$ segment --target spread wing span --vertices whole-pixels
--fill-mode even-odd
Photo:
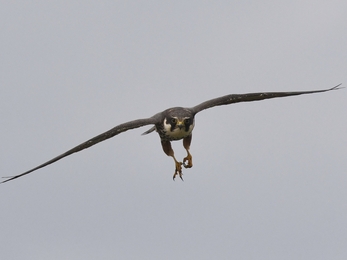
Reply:
[[[163,125],[165,117],[167,116],[167,111],[171,111],[173,109],[168,109],[149,118],[134,120],[119,125],[105,132],[90,139],[83,143],[48,161],[34,168],[15,176],[3,177],[7,179],[0,183],[3,183],[20,177],[51,164],[63,158],[72,154],[83,150],[128,130],[152,124],[156,125],[142,134],[147,134],[152,132],[158,128],[155,127]],[[232,94],[209,100],[191,108],[175,108],[176,110],[183,111],[189,110],[193,116],[197,113],[203,110],[217,106],[233,104],[234,103],[256,101],[273,98],[299,95],[325,92],[339,89],[341,84],[340,84],[332,88],[320,90],[288,92],[268,92],[258,93],[236,94]],[[176,164],[180,164],[176,160],[175,158]]]

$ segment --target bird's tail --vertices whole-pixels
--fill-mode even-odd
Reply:
[[[156,128],[154,125],[153,127],[141,134],[144,135],[148,134],[156,130]]]

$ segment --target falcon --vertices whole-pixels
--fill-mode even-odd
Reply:
[[[203,110],[217,106],[233,104],[233,103],[257,101],[274,98],[293,96],[307,94],[320,93],[340,89],[340,84],[332,88],[309,91],[283,92],[267,92],[259,93],[233,94],[227,95],[206,101],[191,108],[176,107],[170,108],[158,113],[151,117],[147,118],[134,120],[118,125],[111,129],[88,140],[79,145],[36,167],[20,174],[2,178],[8,178],[1,183],[10,181],[28,174],[39,169],[49,165],[57,161],[74,153],[79,152],[96,144],[106,140],[128,130],[148,125],[155,125],[151,128],[142,134],[144,135],[156,131],[159,135],[163,151],[168,156],[173,158],[175,165],[173,180],[178,175],[183,181],[182,167],[189,168],[193,167],[192,156],[189,150],[192,139],[192,133],[195,123],[195,115]],[[171,145],[171,141],[181,140],[183,138],[183,146],[187,153],[187,155],[182,162],[178,161],[175,156]]]

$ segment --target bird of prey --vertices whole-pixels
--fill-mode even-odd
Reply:
[[[189,151],[192,138],[192,132],[195,124],[194,119],[196,114],[203,110],[217,106],[233,104],[234,103],[256,101],[273,98],[284,97],[306,94],[319,93],[339,89],[340,84],[332,88],[320,90],[288,92],[267,92],[259,93],[233,94],[227,95],[206,101],[191,108],[176,107],[170,108],[158,113],[151,117],[143,119],[134,120],[118,125],[111,129],[101,134],[94,137],[56,157],[36,167],[18,175],[6,177],[7,178],[3,183],[20,177],[30,173],[53,163],[65,157],[90,147],[98,143],[108,139],[128,130],[148,125],[155,125],[142,134],[148,134],[154,131],[158,132],[163,150],[165,154],[173,158],[175,165],[175,170],[173,176],[173,180],[178,175],[183,181],[182,174],[182,165],[186,168],[191,168],[193,165],[192,160],[192,156]],[[173,150],[171,146],[171,141],[179,140],[183,139],[183,146],[188,155],[180,163],[176,158]]]

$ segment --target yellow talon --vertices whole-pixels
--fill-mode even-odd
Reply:
[[[191,168],[193,166],[192,161],[192,157],[190,153],[188,153],[188,154],[183,160],[183,166],[186,168]],[[186,164],[185,162],[187,161],[188,163]]]
[[[175,180],[176,176],[179,175],[179,176],[183,181],[182,166],[182,162],[175,161],[175,172],[173,176],[173,180]]]

